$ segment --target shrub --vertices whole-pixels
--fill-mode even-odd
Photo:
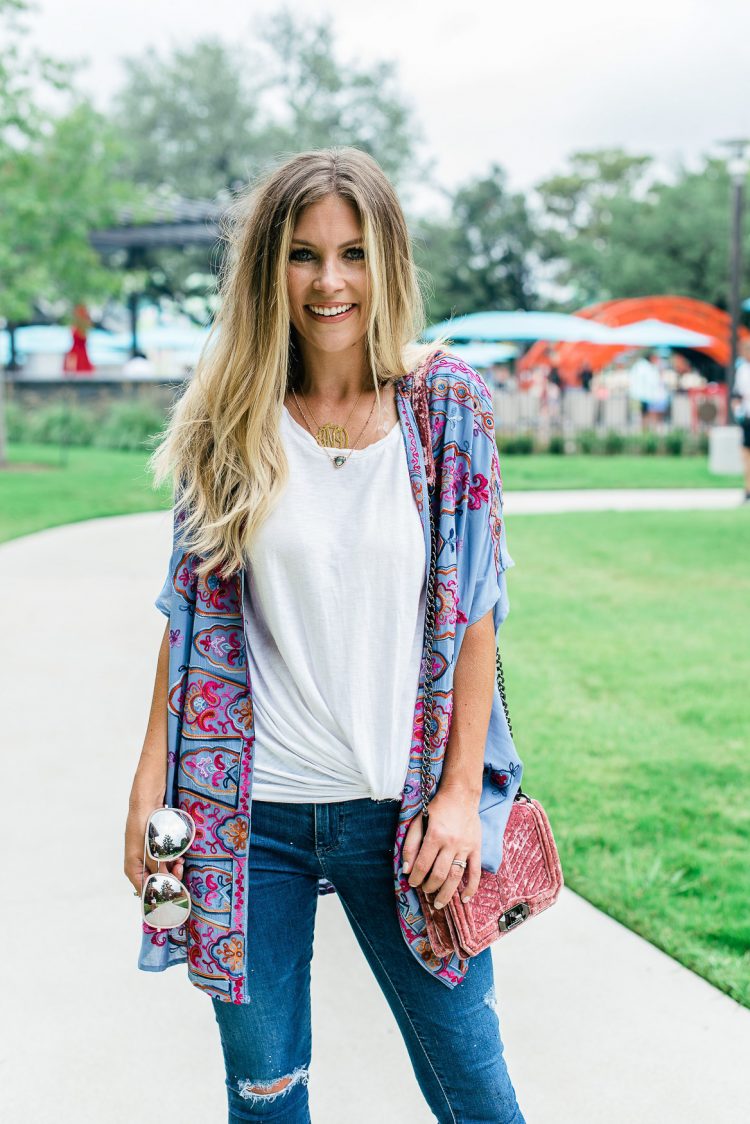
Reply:
[[[609,429],[604,437],[603,444],[603,452],[608,455],[619,454],[623,452],[625,447],[625,443],[624,436],[616,430]]]
[[[11,444],[28,440],[31,420],[29,415],[25,413],[19,404],[9,400],[5,406],[5,422],[7,439]]]
[[[629,441],[630,449],[634,454],[645,455],[652,455],[660,452],[660,439],[658,435],[651,431],[645,431],[630,435]]]
[[[598,452],[600,447],[600,440],[598,435],[594,429],[582,429],[577,436],[577,444],[579,452],[583,454],[590,454]]]
[[[623,435],[624,451],[629,454],[639,454],[642,452],[641,441],[641,434],[637,433],[628,433]]]
[[[511,455],[516,454],[531,454],[534,450],[534,444],[533,435],[529,433],[520,433],[511,435],[502,435],[499,439],[499,448],[500,452]]]
[[[666,434],[664,441],[665,450],[668,454],[676,456],[682,455],[686,449],[687,433],[683,430],[679,429],[675,429]]]
[[[111,408],[97,435],[96,444],[103,447],[121,450],[132,450],[151,449],[165,424],[165,418],[163,413],[150,404],[137,402],[121,402]]]
[[[566,451],[566,445],[564,437],[560,434],[552,434],[549,439],[547,450],[548,454],[564,455]]]
[[[97,425],[96,418],[90,411],[83,408],[62,403],[56,403],[42,408],[28,416],[27,438],[32,441],[48,444],[64,444],[83,446],[91,445]]]

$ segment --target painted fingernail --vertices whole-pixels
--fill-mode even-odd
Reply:
[[[411,867],[411,866],[410,862],[406,861],[403,864],[402,868],[404,872],[404,873],[408,873]]]
[[[436,900],[434,903],[434,907],[438,909],[444,908],[443,907],[443,903],[439,901]]]
[[[470,900],[471,900],[472,895],[468,894],[461,896],[461,901],[464,903],[469,901]]]

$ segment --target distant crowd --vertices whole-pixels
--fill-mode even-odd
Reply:
[[[600,422],[606,400],[611,396],[620,397],[626,394],[633,404],[633,409],[639,411],[642,429],[656,429],[670,418],[672,400],[675,395],[706,387],[710,381],[692,366],[688,358],[677,352],[667,356],[655,350],[648,350],[627,361],[617,360],[597,373],[586,367],[579,372],[578,388],[594,395],[597,402],[596,423]],[[549,365],[541,365],[520,374],[514,373],[507,365],[494,367],[493,376],[497,389],[521,390],[539,398],[541,411],[556,412],[567,388],[554,361]]]

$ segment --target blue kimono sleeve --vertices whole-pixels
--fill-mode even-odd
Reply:
[[[177,503],[172,508],[172,548],[167,573],[161,589],[154,602],[155,606],[166,616],[170,616],[172,597],[174,589],[174,579],[175,571],[180,562],[183,552],[183,547],[178,538],[178,532]]]
[[[155,606],[164,614],[169,618],[170,612],[172,586],[172,570],[170,561],[170,568],[161,590],[154,602]]]
[[[482,421],[475,415],[474,436],[471,452],[470,482],[464,536],[465,565],[468,577],[465,609],[469,626],[493,609],[496,629],[510,610],[505,573],[515,563],[507,548],[505,523],[503,517],[503,494],[498,452],[494,431],[494,419],[490,392],[486,391],[487,396],[482,402]],[[488,413],[492,422],[488,426]]]

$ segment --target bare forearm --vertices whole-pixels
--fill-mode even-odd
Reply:
[[[495,678],[495,635],[493,614],[490,610],[485,616],[468,627],[464,636],[454,674],[453,689],[453,708],[450,731],[440,783],[441,788],[459,788],[478,799],[481,794],[484,753],[492,703]]]
[[[152,808],[163,800],[166,783],[167,761],[167,710],[169,643],[169,625],[167,624],[159,649],[152,701],[141,753],[130,795],[130,805],[138,807],[145,806]]]
[[[151,812],[162,803],[165,794],[167,767],[167,704],[169,669],[169,626],[167,622],[158,655],[152,701],[144,740],[130,795],[124,842],[124,872],[136,891],[141,892],[148,870],[144,865],[144,839],[147,820]],[[175,870],[177,877],[182,877],[179,861]]]

